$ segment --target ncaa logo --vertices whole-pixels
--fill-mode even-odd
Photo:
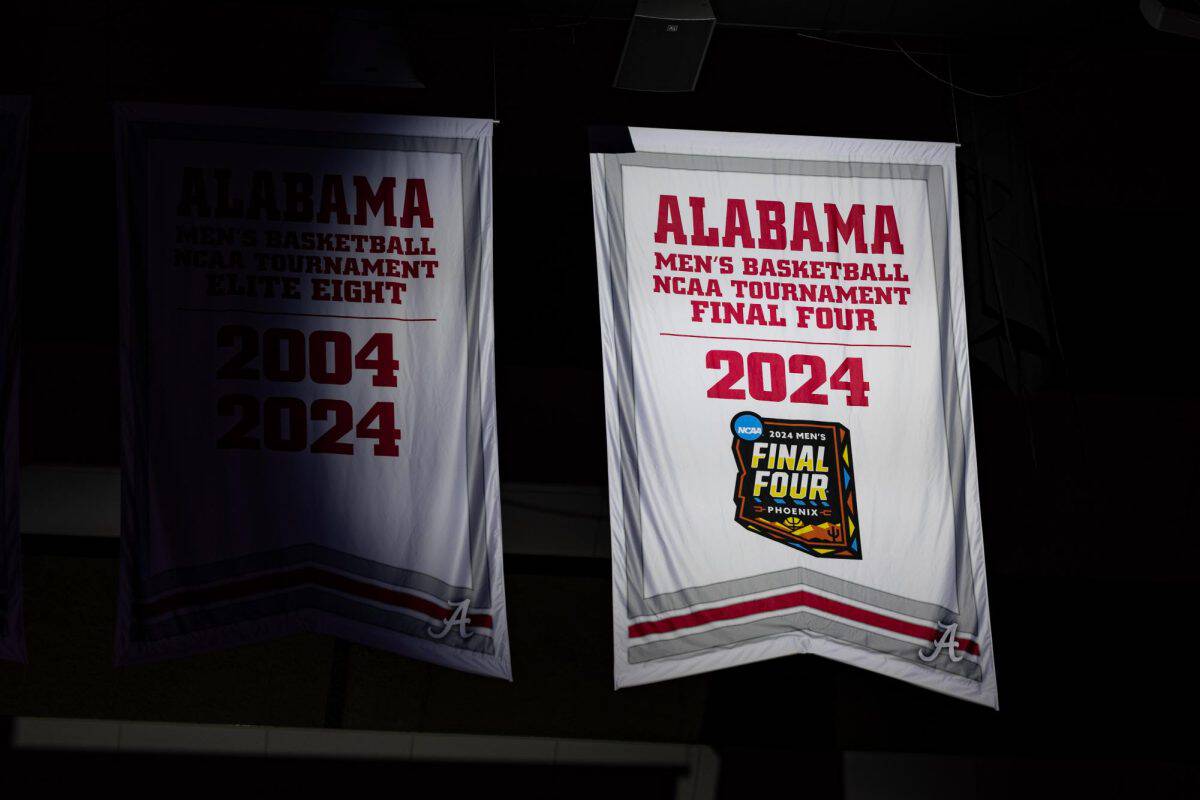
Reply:
[[[759,416],[751,412],[745,412],[736,416],[731,423],[732,432],[739,438],[745,441],[755,441],[761,437],[763,432],[763,421]]]

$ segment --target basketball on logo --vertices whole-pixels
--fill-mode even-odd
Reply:
[[[764,419],[751,412],[741,412],[730,421],[733,438],[732,451],[739,471],[735,485],[735,521],[747,530],[816,557],[862,559],[849,431],[845,426],[830,422]]]

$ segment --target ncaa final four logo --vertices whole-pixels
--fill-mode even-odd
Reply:
[[[739,470],[734,495],[736,522],[750,531],[795,548],[816,557],[862,559],[849,431],[842,424],[813,421],[764,419],[751,412],[741,412],[732,419],[733,453]]]

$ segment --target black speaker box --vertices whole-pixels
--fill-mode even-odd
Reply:
[[[614,84],[616,88],[644,91],[671,92],[685,92],[694,90],[716,22],[710,0],[639,0],[629,31],[625,47]]]

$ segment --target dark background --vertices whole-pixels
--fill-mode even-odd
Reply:
[[[790,658],[613,693],[607,563],[564,559],[510,558],[509,594],[516,683],[507,686],[352,646],[344,705],[329,716],[333,642],[311,636],[165,665],[114,670],[110,666],[116,582],[113,555],[44,542],[26,543],[30,666],[0,665],[0,714],[307,725],[701,742],[719,749],[726,793],[797,786],[796,763],[812,796],[839,796],[843,750],[973,755],[994,766],[979,792],[1002,797],[1014,763],[1049,787],[1057,774],[1072,790],[1167,787],[1193,779],[1194,743],[1185,727],[1199,709],[1187,661],[1197,584],[1197,395],[1192,381],[1200,177],[1195,122],[1200,42],[1151,30],[1133,0],[1109,3],[1044,0],[832,3],[716,2],[719,24],[694,93],[644,94],[612,89],[633,2],[512,2],[362,3],[401,25],[424,91],[323,85],[325,42],[337,4],[329,2],[39,3],[0,10],[0,93],[33,95],[26,248],[19,301],[23,327],[22,463],[117,464],[118,448],[116,221],[111,102],[137,100],[495,118],[495,299],[501,475],[504,481],[603,485],[606,471],[587,125],[612,124],[960,142],[959,178],[980,478],[1001,707],[997,713],[818,658]],[[547,420],[572,427],[580,457],[547,465],[524,434]]]

